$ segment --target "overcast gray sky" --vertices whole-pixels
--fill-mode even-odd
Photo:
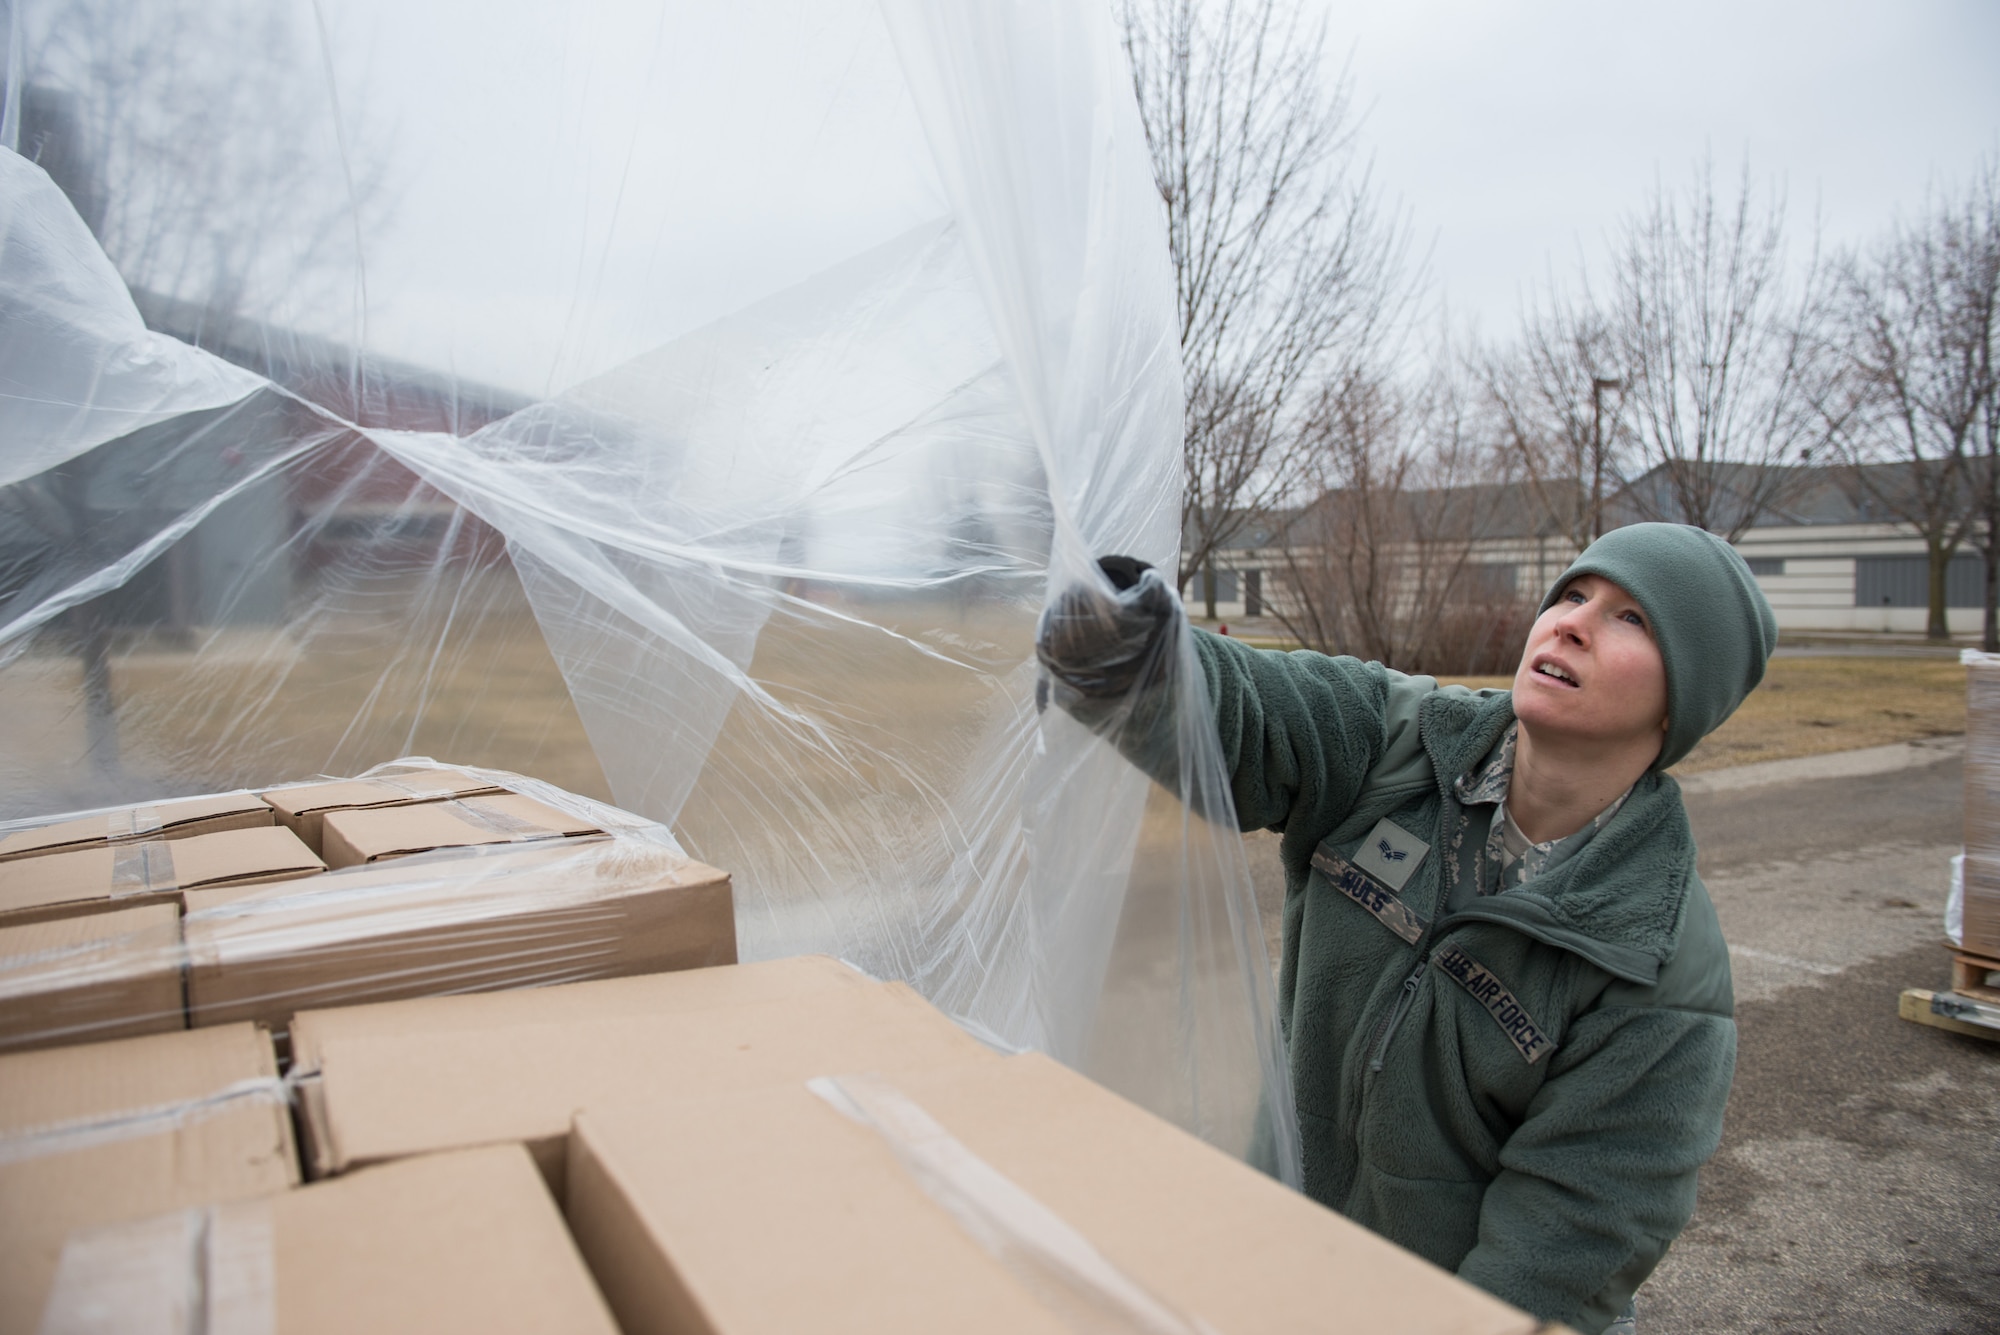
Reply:
[[[367,232],[365,284],[340,234],[309,252],[266,245],[276,264],[309,253],[328,274],[315,286],[280,268],[257,315],[536,394],[573,384],[944,213],[947,206],[875,0],[618,0],[572,5],[475,0],[341,0],[313,24],[294,6],[288,38],[264,40],[242,17],[269,9],[267,0],[108,0],[98,17],[117,16],[80,46],[125,45],[126,98],[180,99],[204,77],[224,91],[199,146],[256,181],[271,124],[309,199],[341,205],[356,179],[381,181]],[[1783,182],[1802,242],[1818,206],[1829,245],[1855,244],[1921,205],[1929,181],[1962,182],[1983,153],[2000,154],[2000,0],[1658,0],[1646,5],[1547,0],[1302,0],[1326,7],[1334,62],[1351,61],[1362,148],[1385,198],[1400,202],[1453,314],[1498,338],[1514,330],[1522,287],[1602,254],[1606,232],[1643,202],[1657,175],[1679,187],[1705,151],[1730,187],[1746,157],[1760,186]],[[29,28],[57,31],[77,13],[61,0],[37,0]],[[329,211],[293,205],[284,211],[313,231]],[[242,67],[267,71],[245,98]]]
[[[1328,8],[1335,55],[1351,57],[1363,145],[1386,196],[1401,199],[1454,313],[1498,337],[1513,331],[1521,286],[1540,279],[1551,262],[1567,278],[1581,249],[1595,264],[1618,217],[1639,205],[1658,174],[1679,187],[1704,152],[1712,152],[1718,176],[1732,187],[1746,157],[1757,183],[1786,186],[1798,241],[1805,241],[1817,205],[1829,245],[1858,243],[1922,204],[1927,183],[1963,181],[1982,153],[2000,153],[2000,2],[1985,0],[1676,1],[1641,6],[1556,0],[1335,0]]]

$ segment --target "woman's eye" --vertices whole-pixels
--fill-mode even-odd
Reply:
[[[1585,596],[1579,591],[1572,590],[1565,595],[1565,600],[1572,603],[1579,605],[1583,604],[1586,600]]]
[[[1634,625],[1644,629],[1645,623],[1642,615],[1635,611],[1628,611],[1623,614],[1623,619]]]

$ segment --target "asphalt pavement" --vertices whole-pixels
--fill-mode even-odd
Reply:
[[[1907,768],[1845,777],[1800,777],[1688,794],[1702,870],[1731,946],[1738,1004],[1739,1058],[1721,1149],[1704,1173],[1696,1218],[1641,1294],[1641,1330],[1646,1334],[1989,1335],[2000,1330],[2000,1045],[1903,1022],[1896,1001],[1906,986],[1944,987],[1950,975],[1940,940],[1950,861],[1962,839],[1961,762],[1951,749],[1912,748]]]

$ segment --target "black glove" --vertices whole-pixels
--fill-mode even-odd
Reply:
[[[1123,592],[1131,590],[1140,583],[1142,575],[1153,568],[1149,563],[1134,557],[1113,554],[1099,558],[1098,565],[1117,591]]]
[[[1036,653],[1045,673],[1037,682],[1037,711],[1046,708],[1052,683],[1086,699],[1117,699],[1163,680],[1182,608],[1179,600],[1148,563],[1120,554],[1100,558],[1098,565],[1118,592],[1111,598],[1091,584],[1077,584],[1066,590],[1044,612],[1037,632]]]

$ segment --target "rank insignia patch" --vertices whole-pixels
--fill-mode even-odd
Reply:
[[[1411,876],[1422,863],[1430,846],[1387,819],[1382,819],[1370,832],[1352,857],[1354,865],[1383,883],[1392,891],[1401,892]]]

